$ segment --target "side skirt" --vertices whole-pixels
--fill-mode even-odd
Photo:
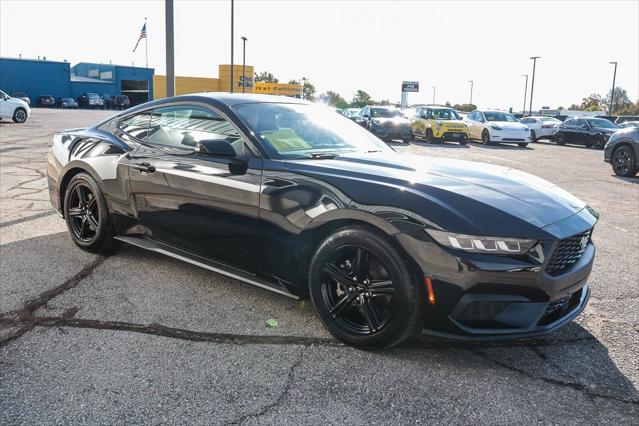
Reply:
[[[243,273],[238,270],[232,270],[209,260],[160,242],[144,238],[125,236],[116,236],[115,239],[144,249],[162,254],[203,268],[268,290],[290,297],[294,299],[299,299],[299,297],[293,294],[282,286],[262,280],[252,275]]]

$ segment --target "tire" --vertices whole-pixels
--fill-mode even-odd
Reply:
[[[434,143],[435,139],[433,135],[432,129],[428,128],[425,133],[425,141],[428,143]]]
[[[14,113],[12,119],[15,123],[24,123],[27,119],[27,113],[25,109],[20,107],[14,110]]]
[[[463,139],[459,141],[459,145],[463,146],[468,144],[466,143],[468,142],[467,139]]]
[[[605,144],[605,141],[603,137],[604,136],[598,135],[596,136],[593,138],[594,146],[596,149],[603,149]]]
[[[536,134],[534,130],[531,130],[531,141],[533,142],[537,142],[537,139]]]
[[[485,145],[491,145],[492,143],[490,139],[490,134],[488,130],[484,129],[482,133],[482,143]]]
[[[64,200],[64,215],[68,230],[74,243],[83,250],[93,253],[107,254],[113,252],[118,246],[117,242],[113,237],[113,233],[110,225],[108,209],[104,196],[94,179],[86,173],[79,173],[71,178],[66,190]]]
[[[407,137],[403,137],[402,139],[405,144],[409,144],[414,138],[411,132],[411,135]]]
[[[312,259],[308,277],[311,300],[320,319],[332,335],[349,345],[364,349],[377,349],[393,347],[412,336],[420,329],[423,323],[424,297],[422,286],[417,285],[404,260],[384,237],[362,228],[357,227],[338,230],[319,245]]]
[[[560,132],[556,134],[555,139],[556,144],[561,146],[565,145],[565,138],[563,134],[563,133]]]
[[[589,138],[585,140],[585,146],[588,148],[592,148],[594,144],[594,143],[593,139]]]
[[[626,177],[631,177],[636,175],[638,170],[637,171],[636,159],[632,148],[628,146],[621,146],[612,153],[611,159],[611,163],[614,172],[617,176]]]
[[[521,148],[526,148],[528,145],[528,143],[518,143],[517,145]]]

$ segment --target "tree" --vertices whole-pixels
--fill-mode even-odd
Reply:
[[[345,101],[338,93],[329,90],[325,93],[320,95],[321,100],[322,99],[326,99],[327,100],[327,104],[331,106],[335,106],[339,103],[341,102],[345,102]]]
[[[254,81],[256,82],[277,83],[280,81],[269,72],[265,71],[259,74],[255,73]]]
[[[373,104],[374,103],[370,95],[366,92],[362,90],[357,90],[357,91],[351,103],[351,106],[357,108],[361,108],[367,105]]]
[[[296,79],[292,79],[290,80],[289,80],[288,84],[300,84],[299,81],[295,80]]]
[[[315,96],[316,90],[315,86],[308,81],[308,80],[309,79],[303,78],[303,84],[302,89],[303,95],[303,99],[311,101],[315,100]]]
[[[581,106],[573,103],[568,109],[572,111],[580,111],[582,110]]]
[[[593,93],[587,97],[582,100],[581,106],[580,110],[591,111],[598,111],[604,109],[603,105],[604,101],[599,94]]]
[[[451,105],[449,101],[446,101],[445,106],[447,107],[451,107]]]
[[[632,103],[627,94],[626,90],[620,87],[615,87],[614,92],[614,96],[612,108],[610,114],[618,113],[618,111],[622,110],[631,105]],[[610,108],[611,94],[612,90],[608,92],[606,97],[605,102],[606,109]]]
[[[452,107],[456,110],[466,112],[471,112],[477,109],[476,105],[472,104],[456,104]]]
[[[335,106],[337,108],[341,109],[345,109],[349,107],[349,103],[343,99],[342,99],[336,103]]]

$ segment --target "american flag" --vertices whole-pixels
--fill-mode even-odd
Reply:
[[[138,40],[133,50],[134,53],[136,50],[139,44],[139,43],[142,39],[147,37],[146,26],[146,20],[143,26]]]

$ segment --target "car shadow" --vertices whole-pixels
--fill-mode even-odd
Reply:
[[[457,142],[437,143],[430,143],[423,141],[412,140],[411,142],[407,144],[398,142],[386,142],[390,146],[407,146],[412,145],[429,148],[437,148],[468,149],[470,145],[461,145]]]
[[[567,143],[563,145],[559,145],[554,142],[545,140],[543,141],[539,141],[539,140],[533,143],[538,144],[540,144],[552,146],[557,146],[561,147],[561,146],[579,149],[590,150],[594,150],[603,151],[603,149],[601,149],[589,148],[584,145]]]
[[[632,177],[628,177],[618,176],[614,174],[611,174],[612,177],[620,180],[634,184],[639,184],[639,176]]]
[[[514,144],[498,144],[486,145],[480,142],[471,141],[471,143],[474,147],[490,150],[523,150],[525,151],[530,150],[534,150],[531,143],[525,147],[520,147]]]

